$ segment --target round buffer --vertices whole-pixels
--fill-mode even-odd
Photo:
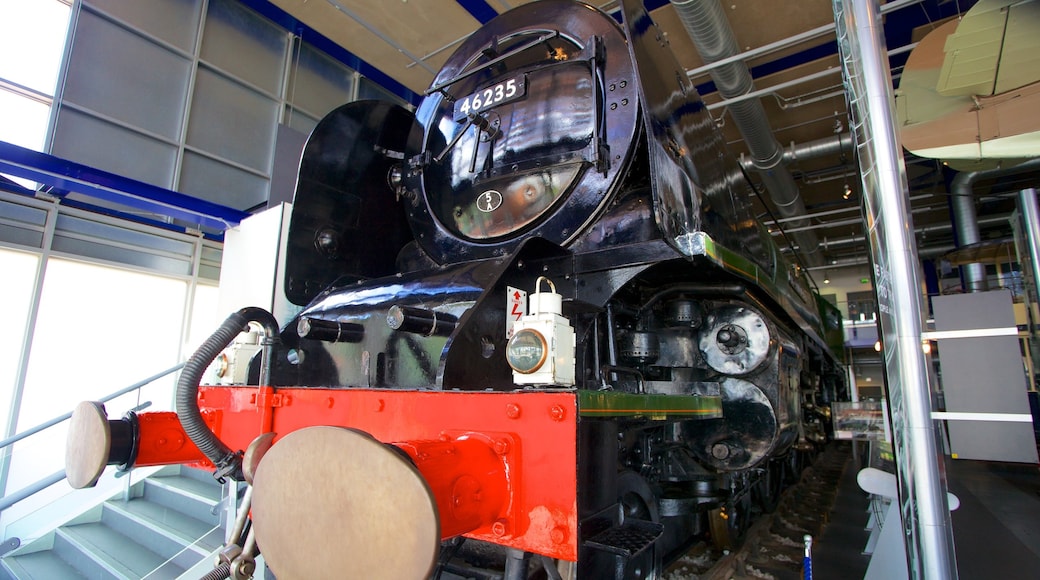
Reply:
[[[76,490],[94,486],[108,463],[112,440],[111,430],[104,406],[99,402],[85,401],[78,404],[72,415],[67,436],[66,455],[66,472],[69,485]]]
[[[363,432],[339,427],[317,426],[293,432],[280,439],[263,456],[254,472],[252,514],[256,541],[268,565],[279,578],[373,578],[418,579],[430,576],[440,545],[440,528],[435,500],[422,476],[405,456]]]

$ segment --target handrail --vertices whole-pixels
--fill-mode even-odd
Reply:
[[[6,439],[0,441],[0,449],[3,449],[23,439],[71,418],[73,412],[70,412],[40,424],[27,430]],[[186,363],[180,363],[172,367],[159,373],[117,391],[98,400],[103,403],[128,393],[141,388],[150,383],[183,368]]]
[[[66,479],[66,471],[63,469],[34,483],[22,489],[0,498],[0,512],[48,487]]]

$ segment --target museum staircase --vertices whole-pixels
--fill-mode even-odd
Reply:
[[[168,466],[133,484],[126,490],[90,509],[57,528],[5,554],[0,561],[0,575],[20,580],[88,579],[156,579],[198,578],[213,569],[215,555],[223,543],[224,531],[221,522],[224,510],[221,504],[222,489],[209,472],[180,466]]]
[[[225,537],[226,522],[234,520],[240,493],[245,483],[221,485],[210,472],[181,465],[138,467],[128,472],[108,468],[92,488],[71,489],[64,468],[12,492],[11,485],[0,499],[0,518],[4,534],[0,541],[0,579],[45,580],[87,578],[93,580],[128,579],[197,579],[212,571]],[[53,440],[66,438],[61,427],[72,418],[72,412],[53,418],[0,441],[0,469],[42,468],[61,461],[48,455],[58,453],[64,458],[64,446],[56,447]],[[134,413],[151,406],[140,389],[179,371],[185,364],[181,363],[96,400],[117,416],[127,409]],[[173,400],[172,394],[161,391],[148,393],[159,401]]]

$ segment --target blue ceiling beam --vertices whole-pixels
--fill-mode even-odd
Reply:
[[[498,12],[483,0],[456,0],[458,4],[468,12],[482,25],[486,24],[491,20],[498,15]]]
[[[5,142],[0,141],[0,172],[28,179],[68,192],[78,193],[93,199],[128,207],[133,210],[169,217],[202,229],[221,232],[239,223],[251,214],[246,212],[193,197],[143,182]]]

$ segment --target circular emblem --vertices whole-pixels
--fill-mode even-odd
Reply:
[[[479,210],[486,213],[491,213],[500,207],[503,201],[501,193],[495,190],[487,190],[478,196],[476,200],[476,205]]]

